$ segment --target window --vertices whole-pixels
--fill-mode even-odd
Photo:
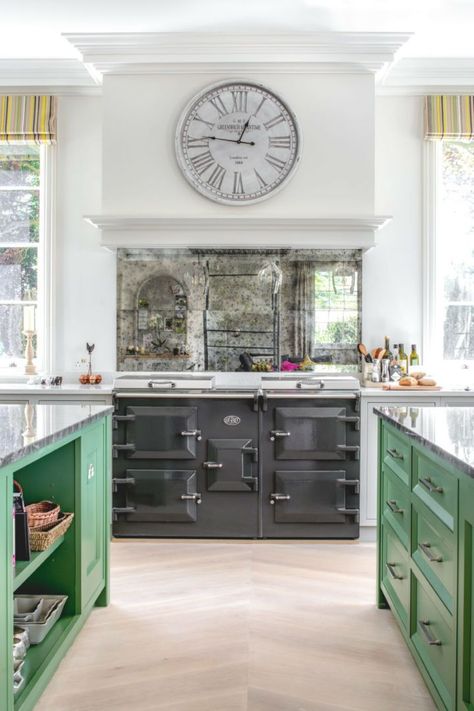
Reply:
[[[38,354],[37,365],[42,366],[42,327],[37,315],[43,311],[43,294],[41,274],[38,273],[43,259],[42,252],[43,246],[41,218],[42,186],[42,165],[45,147],[27,143],[12,144],[0,143],[0,372],[23,374],[24,367],[25,337],[23,333],[25,319],[35,319],[37,335],[33,340],[34,351]]]
[[[425,341],[425,348],[435,363],[450,365],[474,365],[474,143],[451,140],[429,143],[427,149],[431,156],[432,169],[431,182],[431,222],[427,236],[428,282],[426,317],[428,328]]]
[[[360,328],[361,295],[360,290],[360,260],[351,262],[321,263],[316,266],[314,275],[315,295],[315,354],[323,356],[330,356],[331,362],[339,364],[357,364],[357,353],[356,346],[361,341]]]

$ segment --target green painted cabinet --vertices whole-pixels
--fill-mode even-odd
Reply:
[[[37,701],[64,655],[84,624],[92,607],[107,605],[108,599],[111,491],[111,419],[108,414],[89,421],[85,419],[74,432],[10,465],[0,468],[0,575],[5,582],[0,587],[0,711],[32,711]],[[12,565],[13,544],[12,497],[14,478],[23,486],[26,502],[45,499],[57,501],[63,510],[75,513],[73,524],[64,536],[45,552],[33,553],[30,561]],[[12,636],[13,630],[13,591],[21,593],[62,594],[69,596],[61,617],[41,644],[29,647],[24,666],[25,685],[14,695],[13,691]]]
[[[80,516],[81,538],[81,598],[82,604],[85,608],[94,597],[104,588],[106,572],[104,525],[104,518],[108,517],[105,509],[106,495],[104,471],[106,464],[104,460],[104,449],[103,424],[99,422],[85,432],[81,438],[81,511]]]
[[[377,595],[379,607],[390,607],[399,624],[401,632],[428,687],[438,708],[447,711],[474,711],[474,480],[411,437],[381,418],[379,428],[378,558]]]

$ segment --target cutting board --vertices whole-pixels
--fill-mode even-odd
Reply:
[[[416,391],[420,392],[427,391],[438,391],[442,389],[441,386],[423,386],[419,385],[411,386],[401,386],[397,384],[383,384],[383,390],[406,391]]]

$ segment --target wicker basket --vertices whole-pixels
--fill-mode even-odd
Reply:
[[[60,506],[50,501],[42,501],[37,503],[32,504],[25,506],[28,518],[28,525],[30,529],[34,529],[40,526],[51,524],[57,521],[60,511]]]
[[[68,529],[73,521],[74,515],[73,513],[63,513],[60,519],[51,524],[42,526],[42,530],[34,529],[30,529],[29,535],[30,537],[30,547],[32,551],[43,551],[50,547],[56,539],[65,533]]]

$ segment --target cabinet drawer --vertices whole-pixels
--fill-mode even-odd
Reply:
[[[454,476],[427,457],[415,450],[414,455],[413,478],[413,490],[415,494],[450,530],[454,531],[457,517],[457,495],[458,481]]]
[[[407,550],[409,549],[410,518],[410,494],[408,489],[402,484],[397,476],[384,465],[383,472],[382,510],[384,519],[388,521],[400,539]]]
[[[445,705],[448,710],[455,709],[456,644],[455,627],[454,621],[426,582],[422,582],[418,577],[413,575],[412,579],[413,591],[413,607],[410,624],[411,639],[425,667]]]
[[[457,572],[456,559],[456,543],[454,534],[440,521],[420,504],[413,507],[412,534],[412,556],[420,570],[433,587],[449,611],[453,614],[455,609]]]
[[[405,485],[410,486],[411,456],[411,445],[404,438],[389,427],[384,426],[383,449],[383,460],[386,465],[390,467]]]
[[[382,542],[381,578],[385,588],[385,592],[399,616],[406,630],[408,631],[409,610],[410,598],[410,567],[408,554],[391,528],[388,523],[384,523],[381,530]]]

